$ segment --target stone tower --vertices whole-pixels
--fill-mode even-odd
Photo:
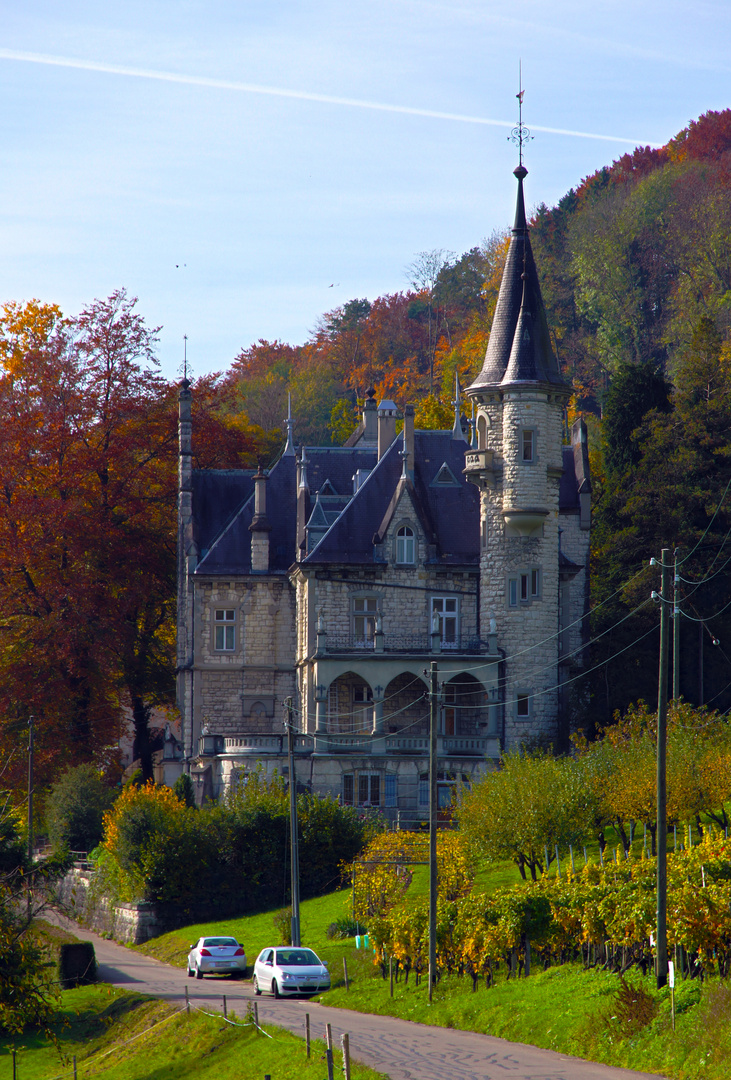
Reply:
[[[483,369],[466,392],[476,405],[477,447],[466,454],[466,473],[481,489],[480,583],[481,637],[496,631],[505,658],[502,687],[505,709],[504,741],[508,749],[534,737],[552,737],[556,734],[559,703],[559,582],[560,564],[559,489],[563,468],[563,437],[566,406],[571,390],[561,377],[551,342],[525,215],[523,184],[527,171],[522,164],[514,171],[518,182],[516,216]]]

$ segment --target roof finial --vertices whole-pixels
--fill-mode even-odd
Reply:
[[[461,393],[459,379],[459,374],[456,370],[455,375],[455,398],[453,402],[455,409],[455,417],[452,434],[453,441],[466,441],[462,428],[461,419]]]
[[[188,379],[187,356],[187,346],[188,334],[183,334],[184,344],[184,359],[182,367],[183,380],[182,381],[183,386],[187,389],[190,384]],[[178,368],[178,372],[182,369]]]
[[[288,412],[285,420],[285,424],[287,432],[286,444],[283,452],[283,456],[296,456],[295,446],[293,440],[293,430],[294,422],[292,417],[291,400],[291,392],[288,391]]]
[[[519,168],[523,169],[523,145],[533,138],[528,128],[523,124],[522,117],[522,107],[524,94],[525,92],[522,86],[522,59],[519,63],[519,91],[516,96],[519,103],[519,118],[518,125],[512,129],[511,135],[507,137],[519,147]]]

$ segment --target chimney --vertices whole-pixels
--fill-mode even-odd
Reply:
[[[366,392],[366,398],[363,411],[363,434],[360,441],[367,444],[376,445],[378,438],[378,428],[377,407],[375,399],[375,390],[371,387]]]
[[[253,573],[267,573],[269,569],[269,534],[271,527],[266,514],[266,490],[267,474],[263,472],[260,466],[254,478],[255,488],[255,503],[253,520],[249,527],[251,534],[251,565]]]
[[[380,460],[394,440],[396,435],[396,423],[397,409],[395,403],[389,399],[385,399],[380,402],[377,415],[378,419],[378,460]]]
[[[413,480],[415,463],[414,456],[414,415],[415,411],[413,405],[406,405],[404,409],[404,418],[403,437],[406,473],[408,477]]]

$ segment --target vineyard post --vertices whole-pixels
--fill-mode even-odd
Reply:
[[[670,570],[669,549],[663,548],[661,554],[660,631],[660,649],[658,675],[657,765],[657,817],[656,834],[657,856],[657,923],[656,974],[657,988],[667,986],[668,970],[667,943],[667,814],[666,791],[666,762],[668,675],[668,645],[669,629],[668,620],[670,593],[669,574]]]
[[[432,1001],[433,988],[436,980],[436,928],[437,906],[437,799],[438,795],[436,762],[437,752],[437,732],[438,700],[437,663],[433,660],[430,664],[430,734],[429,757],[429,1001]]]

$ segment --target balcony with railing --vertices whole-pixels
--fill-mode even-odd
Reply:
[[[381,653],[407,655],[430,655],[436,653],[454,653],[464,655],[478,655],[492,652],[491,643],[475,637],[457,636],[450,641],[434,634],[400,634],[376,633],[370,638],[365,638],[352,634],[337,634],[325,633],[321,631],[318,635],[318,652],[330,654],[358,654]]]
[[[322,754],[415,756],[426,757],[429,752],[429,739],[427,734],[394,733],[386,735],[367,732],[329,732],[313,736],[299,735],[295,737],[294,751],[299,756],[310,753]],[[231,757],[281,755],[286,754],[286,740],[282,735],[249,734],[244,733],[233,736],[216,736],[216,750],[201,753],[201,757],[224,755]],[[499,758],[499,740],[497,734],[477,735],[440,735],[437,739],[437,754],[441,757]]]

